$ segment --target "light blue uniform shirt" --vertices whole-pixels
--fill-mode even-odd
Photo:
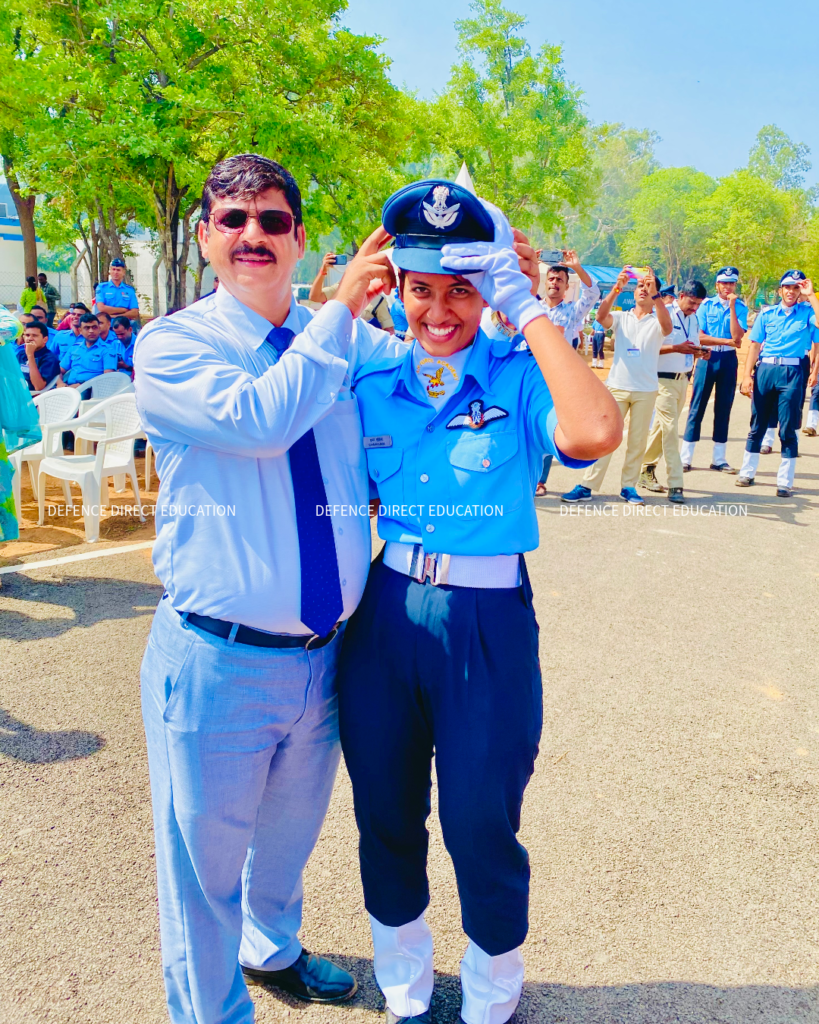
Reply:
[[[550,392],[530,351],[514,349],[508,340],[491,340],[480,330],[471,348],[456,392],[437,410],[427,400],[415,374],[411,354],[368,361],[356,371],[352,383],[360,405],[369,473],[381,501],[377,532],[384,540],[423,544],[426,551],[464,555],[512,555],[538,547],[538,527],[533,495],[542,471],[544,452],[553,454],[564,464],[578,469],[591,463],[566,458],[553,442],[557,421]]]
[[[781,304],[763,310],[756,319],[750,333],[750,340],[764,345],[761,355],[765,357],[794,358],[802,358],[810,351],[812,344],[819,344],[819,332],[813,310],[809,303],[799,302],[789,308]]]
[[[704,299],[697,312],[697,317],[701,331],[711,337],[731,340],[730,319],[730,306],[728,302],[721,299],[717,296]],[[739,298],[736,303],[736,312],[737,318],[743,330],[747,330],[748,320],[748,306]]]
[[[63,378],[66,384],[82,383],[108,370],[117,370],[117,355],[110,346],[98,340],[90,347],[82,336],[60,360],[60,365],[63,372]]]
[[[116,285],[110,280],[97,285],[95,293],[95,311],[98,302],[109,306],[123,308],[127,310],[138,308],[138,300],[134,287],[124,282],[120,285]]]
[[[64,365],[63,360],[74,345],[80,342],[85,342],[81,334],[75,334],[70,328],[56,332],[54,339],[47,343],[50,348],[57,353],[60,360],[61,365]]]
[[[156,453],[157,472],[161,481],[156,513],[155,572],[167,590],[173,607],[273,632],[303,634],[311,632],[300,620],[300,556],[288,448],[309,429],[313,429],[334,530],[345,619],[354,611],[363,591],[371,554],[367,473],[357,401],[348,384],[356,364],[372,356],[408,350],[408,345],[353,318],[344,304],[330,300],[315,316],[294,301],[284,325],[297,335],[281,359],[265,340],[273,325],[231,296],[223,284],[217,292],[172,315],[154,320],[138,335],[134,353],[137,402],[144,428]]]

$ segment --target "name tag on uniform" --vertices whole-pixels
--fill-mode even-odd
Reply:
[[[640,348],[627,348],[627,356],[631,358],[640,358]]]
[[[368,437],[366,435],[363,439],[363,445],[365,449],[370,449],[387,448],[392,447],[393,443],[391,435],[376,435]]]

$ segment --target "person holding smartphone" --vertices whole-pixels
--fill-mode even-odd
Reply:
[[[346,267],[349,257],[345,254],[325,253],[319,272],[313,282],[308,297],[310,301],[322,304],[335,297],[339,287],[338,284],[326,286],[323,283],[330,269],[337,266]],[[390,334],[395,334],[395,326],[390,313],[389,303],[383,294],[379,294],[370,301],[361,314],[361,319],[375,327],[385,331]]]

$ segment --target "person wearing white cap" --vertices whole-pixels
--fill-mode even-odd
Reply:
[[[811,365],[809,383],[815,386],[819,372],[819,329],[817,323],[819,303],[810,280],[801,270],[789,270],[781,277],[779,292],[781,303],[760,313],[750,333],[751,346],[740,391],[752,399],[751,427],[737,486],[746,487],[754,484],[763,437],[774,412],[778,410],[782,458],[777,476],[777,497],[791,497],[798,452],[797,433],[804,393],[804,379],[801,364],[806,352],[810,351]]]
[[[716,295],[705,300],[699,308],[700,345],[711,349],[711,359],[698,360],[693,374],[693,390],[681,453],[684,471],[691,471],[695,447],[700,438],[702,422],[712,393],[715,390],[713,441],[711,469],[728,473],[737,472],[727,463],[726,452],[730,415],[735,393],[738,371],[737,350],[741,345],[748,321],[747,305],[737,296],[738,268],[728,265],[718,271],[716,279]]]

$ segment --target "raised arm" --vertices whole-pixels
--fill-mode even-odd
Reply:
[[[628,273],[624,268],[618,276],[614,286],[608,294],[604,297],[596,314],[596,319],[605,329],[609,329],[613,324],[613,319],[611,315],[611,309],[616,299],[628,282]]]
[[[323,258],[321,266],[317,275],[311,285],[308,297],[309,301],[324,304],[327,300],[323,292],[323,287],[325,279],[330,267],[335,264],[335,253],[326,253]]]
[[[664,337],[670,336],[673,330],[670,316],[668,309],[658,291],[658,283],[653,271],[649,268],[646,275],[646,284],[653,301],[654,309]]]

